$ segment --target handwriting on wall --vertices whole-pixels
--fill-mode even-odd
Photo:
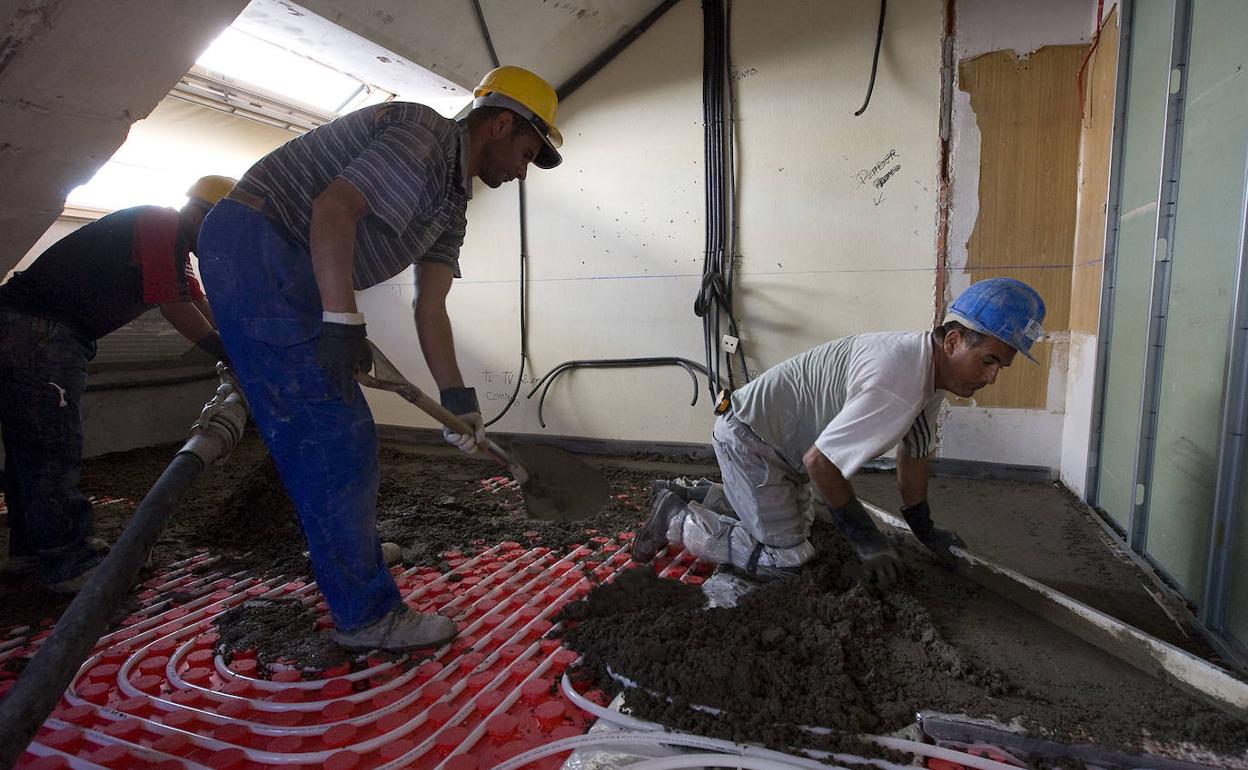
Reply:
[[[739,68],[734,68],[731,73],[731,80],[735,82],[740,81],[746,78],[752,77],[758,74],[757,68],[751,67],[743,69]]]
[[[870,167],[861,170],[851,175],[859,188],[870,186],[876,189],[872,199],[875,206],[881,205],[885,201],[884,188],[902,168],[896,148],[890,148],[888,152]]]

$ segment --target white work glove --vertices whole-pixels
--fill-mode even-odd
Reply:
[[[442,432],[445,440],[466,454],[472,454],[484,446],[487,440],[485,426],[479,410],[475,389],[462,387],[443,389],[440,394],[442,405],[457,416],[469,426],[471,432],[464,434],[456,433],[444,427]]]

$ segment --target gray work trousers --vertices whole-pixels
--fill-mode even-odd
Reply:
[[[713,484],[702,503],[688,502],[682,511],[670,519],[667,535],[669,542],[681,544],[700,559],[720,564],[727,563],[751,573],[761,568],[794,568],[810,560],[816,551],[808,540],[812,517],[807,480],[749,427],[730,412],[717,418],[713,434],[713,443],[724,484]]]

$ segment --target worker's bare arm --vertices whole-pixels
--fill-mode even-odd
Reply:
[[[192,300],[194,305],[205,319],[215,328],[215,321],[209,304],[206,298],[201,296]]]
[[[357,222],[368,213],[367,200],[354,186],[342,179],[336,179],[313,200],[310,233],[310,248],[312,264],[324,311],[357,313],[352,280],[352,270]]]
[[[464,386],[463,379],[456,360],[452,327],[446,305],[446,299],[454,279],[453,269],[446,264],[434,262],[418,262],[417,267],[417,294],[414,306],[414,318],[423,354],[432,375],[440,390]]]
[[[830,461],[817,447],[812,445],[804,455],[803,462],[814,486],[821,498],[832,508],[839,508],[847,504],[854,496],[851,484],[842,474],[835,464]]]
[[[188,300],[161,304],[159,307],[162,314],[181,335],[191,342],[197,344],[210,334],[216,334],[213,327],[194,302]]]
[[[898,484],[904,506],[910,507],[926,500],[931,455],[920,457],[913,457],[909,455],[904,447],[899,446],[896,457]]]

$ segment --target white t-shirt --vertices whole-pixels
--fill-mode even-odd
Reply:
[[[848,478],[864,465],[903,441],[905,451],[912,456],[925,457],[938,447],[938,414],[945,395],[934,387],[932,332],[887,332],[853,335],[824,343],[774,366],[732,394],[733,412],[798,471],[804,473],[803,455],[813,444]]]

